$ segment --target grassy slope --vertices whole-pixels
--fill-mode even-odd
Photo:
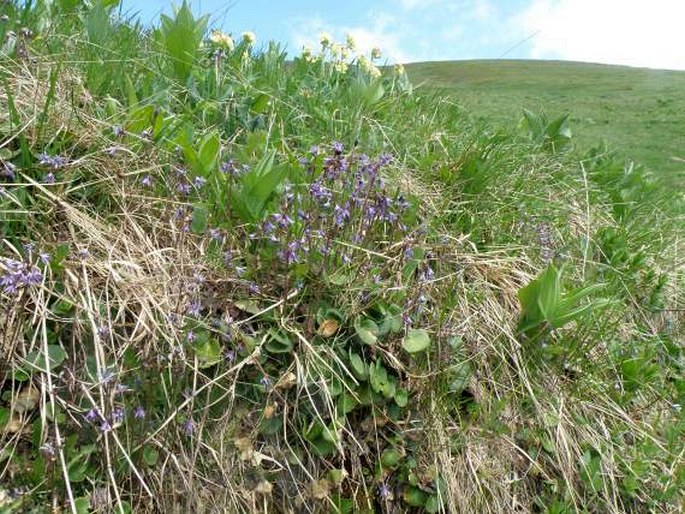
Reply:
[[[407,72],[414,83],[446,91],[469,111],[491,124],[509,124],[520,117],[522,109],[545,110],[551,118],[564,113],[570,113],[571,128],[579,148],[586,148],[604,139],[613,148],[646,166],[653,171],[671,177],[681,176],[685,170],[685,150],[681,144],[685,139],[685,72],[646,69],[572,62],[499,60],[495,61],[428,62],[407,65]]]
[[[117,21],[102,5],[65,2],[24,7],[0,3],[8,22],[0,55],[0,136],[0,326],[0,511],[143,512],[466,512],[612,513],[679,512],[685,474],[682,450],[684,382],[681,226],[669,210],[674,196],[653,186],[641,170],[601,152],[579,166],[577,155],[552,152],[548,143],[521,137],[515,126],[481,131],[454,102],[410,88],[405,75],[361,62],[346,66],[330,46],[290,62],[275,44],[256,52],[246,38],[232,45],[208,41],[205,24],[185,8],[153,34]]]

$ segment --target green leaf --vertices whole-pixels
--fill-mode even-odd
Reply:
[[[200,368],[206,368],[216,364],[222,360],[221,347],[220,343],[215,339],[211,337],[207,331],[203,330],[197,333],[195,342],[193,348],[195,356],[198,360],[198,364]]]
[[[0,408],[0,428],[4,427],[9,421],[11,417],[11,412],[9,409],[5,408]]]
[[[412,354],[426,350],[430,345],[430,338],[426,330],[422,329],[410,329],[403,340],[402,346],[405,351]]]
[[[359,380],[364,381],[368,379],[369,374],[369,370],[368,366],[358,354],[350,352],[349,356],[351,368],[353,375]]]
[[[352,411],[359,405],[359,401],[355,397],[354,395],[348,392],[344,392],[338,399],[336,404],[339,415],[345,415]]]
[[[155,447],[146,446],[143,451],[143,459],[146,464],[150,467],[154,467],[159,459],[159,452]]]
[[[198,154],[198,160],[200,164],[202,173],[207,176],[213,171],[216,166],[218,160],[220,144],[220,137],[216,131],[212,131],[205,135],[201,142]]]
[[[402,317],[402,308],[394,304],[381,307],[382,322],[380,326],[380,337],[391,332],[396,333],[402,331],[404,325]]]
[[[453,393],[459,393],[467,388],[472,374],[472,369],[470,364],[466,360],[454,366],[451,370],[451,382],[449,388]]]
[[[195,204],[193,207],[192,219],[191,224],[191,230],[196,234],[204,234],[207,229],[209,212],[207,208],[201,204]]]
[[[403,454],[398,450],[393,448],[389,448],[384,451],[381,456],[380,460],[383,467],[386,468],[393,469],[397,467],[403,458]]]
[[[412,486],[407,486],[404,490],[403,494],[403,498],[405,502],[409,505],[413,507],[423,507],[427,500],[427,494],[422,491],[417,487]]]
[[[268,330],[269,338],[265,344],[265,348],[271,353],[290,353],[293,349],[294,345],[289,336],[282,330],[272,328]]]
[[[66,358],[67,354],[59,345],[48,345],[47,349],[48,351],[48,371],[54,370],[62,364]],[[45,362],[45,355],[42,350],[30,352],[26,357],[26,361],[32,366],[45,371],[46,360]]]
[[[408,404],[409,396],[407,389],[397,389],[394,396],[395,403],[401,408],[404,408]]]
[[[364,343],[371,346],[375,345],[378,339],[379,331],[378,325],[372,320],[368,318],[359,317],[355,320],[354,325],[355,331],[360,340]]]
[[[88,514],[90,511],[90,499],[87,497],[80,497],[74,499],[74,507],[77,513],[78,514]]]

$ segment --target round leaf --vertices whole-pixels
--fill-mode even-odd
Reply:
[[[373,320],[366,318],[357,318],[354,323],[354,327],[357,335],[361,341],[368,345],[375,345],[377,341],[379,333],[379,327]]]
[[[417,353],[426,350],[430,344],[430,338],[426,330],[422,329],[410,329],[404,339],[402,345],[404,350],[409,353]]]

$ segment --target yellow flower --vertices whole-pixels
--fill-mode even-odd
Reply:
[[[319,39],[320,43],[323,48],[327,48],[331,45],[333,41],[332,37],[329,33],[325,32],[324,32],[319,35]]]
[[[212,30],[210,37],[210,41],[214,44],[230,51],[234,49],[234,42],[230,35],[225,33],[219,30]]]
[[[355,40],[354,39],[352,35],[348,33],[347,35],[346,33],[346,46],[348,50],[353,51],[355,50],[356,46]]]
[[[376,59],[380,59],[382,55],[381,49],[378,47],[374,47],[371,52],[371,58],[375,60]]]
[[[314,60],[313,53],[311,47],[307,46],[304,46],[301,55],[304,60],[308,62],[313,62]]]
[[[338,61],[334,63],[334,69],[341,74],[346,72],[348,68],[348,64],[346,62],[342,61]]]
[[[403,64],[399,63],[394,65],[394,72],[396,76],[400,76],[404,75],[405,71]]]
[[[370,65],[368,69],[368,71],[369,75],[373,78],[378,78],[381,76],[381,72],[379,68],[378,67],[374,65]]]
[[[254,44],[256,40],[256,36],[253,32],[247,31],[242,33],[242,39],[250,46]]]

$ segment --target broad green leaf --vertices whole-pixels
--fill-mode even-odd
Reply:
[[[381,456],[380,460],[383,467],[386,468],[393,469],[397,467],[401,461],[403,457],[402,452],[394,448],[389,448],[384,451]]]
[[[344,392],[338,399],[336,404],[339,415],[345,415],[352,411],[359,405],[359,401],[355,397],[354,395],[348,392]]]
[[[293,349],[294,345],[291,339],[286,333],[278,329],[272,328],[268,330],[269,338],[265,344],[265,348],[271,353],[290,353]]]
[[[193,347],[195,356],[198,360],[198,364],[200,368],[206,368],[214,365],[221,361],[222,359],[221,345],[217,340],[211,337],[207,331],[203,330],[198,332]]]
[[[62,364],[66,358],[67,355],[60,345],[48,345],[47,349],[48,351],[48,370],[54,370]],[[33,366],[45,370],[46,363],[45,356],[42,350],[30,352],[26,357],[26,361]]]
[[[204,205],[200,204],[195,204],[193,207],[192,219],[190,227],[193,233],[198,234],[203,234],[206,232],[208,225],[208,221],[209,211]]]
[[[428,498],[427,494],[417,487],[409,485],[411,486],[405,487],[403,494],[403,500],[409,505],[413,507],[423,507],[425,504]]]
[[[90,499],[87,497],[79,497],[74,499],[74,507],[77,514],[88,514],[90,511]]]
[[[412,354],[426,350],[430,345],[430,337],[428,333],[425,329],[410,329],[403,340],[402,346],[405,351]]]
[[[149,467],[154,467],[158,461],[159,457],[159,451],[155,448],[148,446],[146,446],[143,451],[143,459]]]
[[[351,368],[352,372],[357,379],[363,381],[367,380],[369,375],[369,371],[368,366],[358,354],[350,352],[349,356]]]
[[[354,323],[355,332],[361,341],[368,345],[375,345],[378,339],[379,331],[378,325],[371,319],[362,317],[358,317]]]
[[[198,154],[198,159],[202,169],[202,173],[206,176],[213,171],[216,166],[218,160],[220,144],[220,137],[216,131],[212,131],[205,135],[201,142]]]
[[[470,364],[466,361],[464,361],[454,366],[450,371],[451,382],[449,387],[451,392],[459,393],[467,388],[472,374],[472,369]]]
[[[409,396],[407,389],[397,389],[394,396],[395,403],[401,408],[404,408],[408,404]]]

